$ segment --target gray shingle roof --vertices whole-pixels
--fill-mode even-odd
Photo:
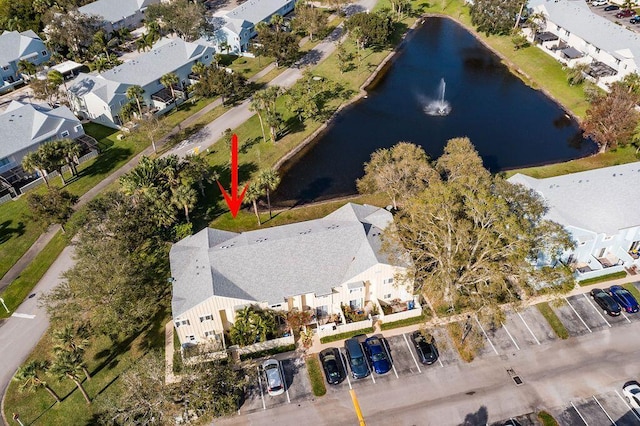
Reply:
[[[174,318],[214,295],[251,300],[273,304],[282,303],[286,297],[308,293],[329,294],[332,289],[360,273],[379,263],[388,263],[386,257],[380,253],[380,232],[393,220],[390,213],[377,207],[348,204],[324,218],[237,234],[211,229],[206,229],[175,244],[170,251],[171,272],[174,278],[172,307]]]
[[[31,146],[36,145],[56,135],[58,131],[65,121],[72,121],[74,126],[81,123],[65,105],[52,110],[45,105],[25,104],[14,100],[4,112],[0,113],[0,158],[4,158]]]
[[[44,46],[43,43],[36,33],[31,30],[28,30],[21,33],[14,31],[4,31],[0,36],[0,66],[5,66],[13,61],[17,61],[23,56],[35,52],[39,53]]]
[[[640,34],[629,30],[622,26],[615,23],[608,19],[592,13],[588,5],[583,1],[558,0],[560,1],[553,1],[537,2],[547,10],[551,21],[586,41],[599,48],[622,60],[632,58],[640,68]]]
[[[234,19],[245,20],[255,25],[256,24],[264,20],[273,13],[291,2],[291,0],[248,0],[235,8],[225,15],[230,19]]]
[[[634,226],[640,225],[640,162],[626,164],[543,179],[537,179],[520,174],[515,175],[507,180],[512,183],[518,183],[535,190],[543,196],[549,207],[547,218],[566,226],[572,226],[609,235],[616,234],[619,230]]]
[[[111,23],[114,23],[126,17],[134,15],[140,10],[151,4],[160,2],[158,0],[98,0],[78,8],[79,12],[86,15],[96,15]]]

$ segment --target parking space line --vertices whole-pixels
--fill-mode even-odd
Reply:
[[[500,355],[499,354],[495,347],[489,338],[483,327],[476,317],[475,319],[476,321],[476,322],[480,328],[484,335],[488,341],[490,345],[496,354],[496,355]]]
[[[511,339],[513,343],[517,349],[518,350],[520,350],[520,348],[511,334],[504,323],[501,322],[502,326],[508,335]]]
[[[438,356],[438,361],[442,368],[444,368],[444,366],[440,358],[440,356]]]
[[[582,318],[571,304],[566,297],[563,297],[567,304],[568,304],[575,314],[580,320],[590,333],[592,333],[592,331],[586,323]]]
[[[525,326],[532,336],[538,345],[540,345],[541,344],[527,323],[522,316],[518,311],[514,309],[514,310],[520,318]]]
[[[612,426],[617,426],[617,424],[604,408],[600,402],[598,400],[594,394],[592,397],[611,422],[614,425]]]
[[[407,346],[417,368],[419,373],[421,373],[421,370],[419,365],[413,352],[411,347],[405,334],[403,333],[402,335],[404,339]]]
[[[587,297],[585,293],[582,294],[589,303],[611,329],[612,326],[611,325],[592,301]]]
[[[352,388],[352,386],[349,377],[349,372],[347,368],[343,353],[342,352],[342,351],[338,349],[340,356],[341,363],[345,372],[345,374],[348,384],[350,391]]]
[[[266,410],[266,406],[263,392],[262,388],[262,384],[260,375],[260,371],[258,367],[257,368],[258,373],[259,387],[262,401],[263,409],[264,410]]]
[[[615,391],[618,396],[623,402],[627,408],[631,411],[638,421],[640,422],[640,415],[639,417],[635,410],[635,409],[632,408],[627,401],[618,391],[619,390],[615,390]]]
[[[571,404],[571,405],[582,420],[586,426],[588,426],[588,424],[582,415],[578,410],[573,403],[572,401]]]
[[[632,323],[631,322],[627,315],[625,314],[623,310],[621,310],[621,315],[626,319],[628,323]]]

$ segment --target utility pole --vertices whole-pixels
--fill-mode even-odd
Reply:
[[[463,336],[462,337],[461,344],[463,344],[466,338],[470,332],[472,328],[472,326],[470,322],[471,318],[471,316],[469,315],[467,315],[467,319],[464,326]]]
[[[520,10],[517,16],[516,23],[515,21],[514,29],[516,29],[517,28],[521,18],[522,12],[526,3],[527,2],[523,2],[520,8]]]

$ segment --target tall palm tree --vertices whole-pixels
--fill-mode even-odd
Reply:
[[[34,391],[41,387],[45,389],[55,398],[56,402],[61,402],[61,400],[55,391],[41,378],[41,374],[47,371],[48,367],[48,363],[45,361],[32,360],[18,369],[13,379],[13,380],[22,382],[20,385],[20,390],[26,390],[30,392]]]
[[[184,209],[185,214],[187,222],[190,222],[189,215],[189,210],[193,208],[197,201],[197,193],[192,187],[184,185],[180,185],[173,191],[172,195],[171,200],[173,204]]]
[[[25,171],[30,172],[36,172],[42,176],[47,186],[50,187],[47,175],[47,168],[48,166],[45,160],[43,159],[39,150],[38,150],[27,153],[22,160],[22,166]]]
[[[18,71],[22,74],[26,75],[28,80],[32,79],[30,78],[35,75],[37,70],[35,65],[31,62],[25,59],[23,59],[18,62]]]
[[[169,88],[171,92],[172,98],[175,103],[175,95],[173,85],[179,83],[179,78],[177,74],[173,72],[171,72],[164,75],[160,78],[160,82],[164,87]]]
[[[141,118],[142,116],[141,101],[144,90],[141,86],[137,85],[133,85],[128,87],[126,91],[126,95],[128,99],[135,100],[138,110]]]
[[[73,140],[66,138],[61,140],[61,148],[65,157],[65,161],[72,172],[72,176],[77,175],[77,171],[76,167],[77,163],[77,158],[80,154],[81,150],[80,145]]]
[[[270,23],[274,28],[276,32],[280,32],[284,23],[284,19],[282,15],[276,14],[274,14],[271,18]]]
[[[37,149],[42,154],[40,154],[49,165],[50,163],[50,167],[58,172],[62,180],[63,186],[67,184],[62,170],[66,163],[66,157],[63,146],[62,140],[54,140],[43,144]]]
[[[50,371],[60,379],[68,378],[74,382],[82,394],[88,404],[92,403],[81,382],[80,375],[83,373],[80,360],[70,352],[62,351],[56,354],[56,357],[51,367]]]
[[[263,121],[262,114],[266,109],[265,104],[265,97],[263,91],[258,91],[253,94],[249,107],[250,111],[256,112],[259,118],[259,120],[263,137],[263,141],[266,142],[266,138]]]
[[[58,354],[60,352],[68,352],[75,356],[79,363],[79,364],[87,379],[88,380],[92,379],[84,362],[84,354],[90,342],[89,337],[89,330],[85,324],[75,327],[69,324],[60,330],[57,330],[53,332],[55,343],[53,349],[54,353]]]
[[[276,189],[279,185],[281,180],[276,170],[272,169],[263,169],[258,175],[257,179],[260,184],[264,189],[266,194],[268,207],[269,211],[270,219],[272,218],[272,213],[270,201],[270,192]]]
[[[247,204],[251,203],[253,206],[254,212],[257,218],[259,226],[261,226],[261,221],[260,216],[258,212],[257,203],[258,199],[264,194],[263,189],[259,182],[253,180],[249,185],[245,194],[244,201]]]
[[[191,71],[195,74],[202,76],[206,69],[206,65],[203,63],[198,61],[192,66]]]
[[[124,193],[133,198],[135,203],[145,196],[151,191],[157,187],[157,179],[159,172],[159,170],[157,162],[149,157],[143,156],[137,166],[132,170],[119,178],[120,184]]]

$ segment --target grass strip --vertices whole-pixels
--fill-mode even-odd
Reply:
[[[326,387],[324,382],[324,378],[321,370],[319,361],[316,355],[312,355],[306,359],[306,363],[307,369],[312,387],[313,394],[318,397],[326,394]]]
[[[569,332],[563,324],[550,306],[547,302],[543,302],[536,305],[536,307],[544,317],[552,328],[558,337],[562,339],[566,339],[569,338]]]
[[[627,273],[624,271],[620,271],[614,273],[601,276],[587,279],[577,282],[581,286],[586,286],[597,283],[609,281],[627,277]]]
[[[363,329],[342,333],[337,334],[320,338],[321,343],[328,343],[341,340],[344,340],[360,334],[365,334],[374,332],[374,327],[369,327]]]
[[[637,289],[633,283],[625,283],[627,284],[623,284],[622,287],[629,291],[636,299],[636,300],[640,301],[640,290]]]
[[[552,415],[545,411],[539,411],[537,415],[539,421],[540,421],[543,426],[558,426],[558,423]]]
[[[381,322],[380,326],[381,330],[387,330],[407,326],[418,324],[426,321],[428,317],[424,310],[421,315],[396,321],[390,322]]]

